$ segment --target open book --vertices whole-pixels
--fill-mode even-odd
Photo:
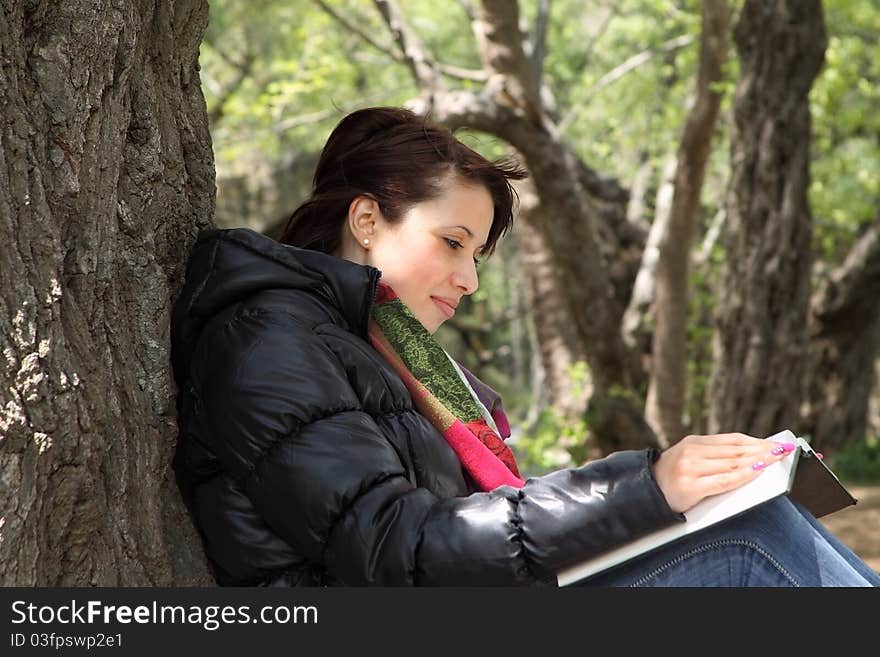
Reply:
[[[766,439],[771,441],[796,443],[796,449],[784,458],[768,466],[759,476],[737,489],[706,498],[685,513],[686,521],[651,533],[561,571],[557,576],[559,586],[564,586],[581,580],[648,552],[679,538],[695,533],[765,502],[786,494],[806,507],[817,518],[857,502],[806,442],[787,429]]]

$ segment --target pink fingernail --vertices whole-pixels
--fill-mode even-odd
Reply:
[[[788,453],[794,450],[796,446],[794,443],[787,442],[782,444],[782,446],[785,452]]]
[[[770,452],[775,455],[779,455],[786,451],[782,445],[776,447]]]
[[[752,469],[755,470],[761,470],[765,468],[766,464],[762,461],[758,461],[752,465]]]
[[[822,459],[824,458],[823,454],[820,452],[815,452],[817,458],[821,460]]]

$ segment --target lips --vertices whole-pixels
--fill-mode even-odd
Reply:
[[[440,310],[445,314],[447,318],[452,318],[455,313],[455,307],[448,301],[432,296],[431,298]]]

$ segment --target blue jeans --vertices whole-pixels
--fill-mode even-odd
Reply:
[[[817,587],[880,586],[880,576],[834,536],[804,508],[786,497],[781,497],[692,536],[685,537],[631,561],[578,583],[577,586],[684,587]]]

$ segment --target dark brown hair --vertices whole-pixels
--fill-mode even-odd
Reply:
[[[317,164],[310,197],[293,212],[280,239],[285,244],[331,253],[337,250],[350,205],[356,196],[369,196],[377,202],[384,217],[390,222],[398,221],[413,205],[436,198],[454,177],[466,183],[482,184],[493,198],[494,214],[484,253],[490,256],[498,239],[511,228],[516,194],[508,181],[526,178],[526,171],[513,160],[503,159],[491,162],[458,140],[450,130],[403,108],[375,107],[358,110],[344,117],[331,133]]]

